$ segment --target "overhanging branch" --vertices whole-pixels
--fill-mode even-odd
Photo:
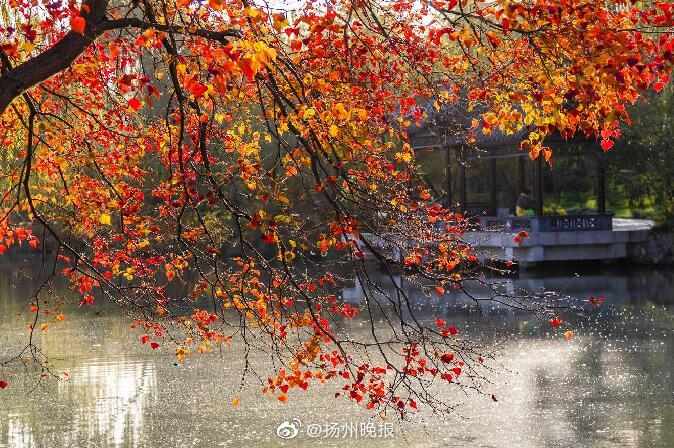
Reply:
[[[103,22],[108,4],[108,0],[89,0],[88,5],[89,12],[84,11],[80,12],[87,22],[84,34],[80,34],[72,31],[68,33],[51,48],[21,64],[5,72],[0,79],[0,116],[13,100],[32,87],[41,83],[69,67],[74,61],[104,31],[97,25]]]
[[[119,19],[106,21],[100,24],[99,28],[106,31],[116,29],[131,27],[142,29],[152,29],[163,32],[170,32],[201,37],[227,44],[229,37],[238,37],[242,34],[238,30],[230,29],[220,31],[210,30],[202,28],[192,29],[188,29],[183,26],[170,25],[157,23],[153,21],[147,21],[133,17]]]
[[[130,27],[141,29],[155,29],[159,31],[183,33],[219,42],[226,46],[228,38],[240,36],[240,32],[232,29],[220,31],[201,29],[188,30],[183,27],[161,24],[132,17],[113,20],[107,20],[105,16],[108,0],[93,0],[88,2],[90,13],[83,11],[82,15],[86,21],[86,28],[83,35],[72,31],[68,33],[52,47],[42,53],[15,67],[4,70],[0,80],[0,115],[2,115],[12,101],[26,91],[68,68],[98,37],[106,31]]]

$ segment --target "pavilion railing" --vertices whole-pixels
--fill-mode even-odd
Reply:
[[[479,230],[483,231],[506,232],[517,232],[521,231],[536,232],[588,231],[603,230],[612,230],[612,222],[613,214],[609,213],[598,213],[596,214],[579,214],[559,216],[503,217],[498,217],[484,216],[479,218]]]

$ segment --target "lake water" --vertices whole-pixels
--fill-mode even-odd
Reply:
[[[313,385],[302,395],[295,395],[284,405],[260,392],[255,384],[241,386],[241,355],[236,349],[191,357],[187,364],[176,366],[174,355],[163,349],[153,350],[138,343],[138,333],[130,328],[128,320],[116,308],[76,309],[69,312],[67,320],[39,334],[39,344],[50,356],[55,369],[71,372],[67,381],[48,379],[39,383],[30,365],[26,371],[14,363],[0,371],[13,374],[8,388],[0,391],[0,447],[228,447],[316,446],[421,447],[674,447],[674,272],[617,267],[588,270],[575,279],[572,272],[554,272],[518,279],[513,283],[531,289],[562,289],[579,298],[602,295],[608,300],[600,309],[577,323],[576,336],[570,343],[524,314],[496,312],[491,317],[508,337],[498,348],[502,371],[490,378],[489,392],[499,397],[495,403],[487,395],[458,393],[452,398],[458,405],[455,414],[445,419],[419,417],[417,422],[382,421],[346,399],[333,399],[334,385]],[[0,268],[0,360],[10,357],[25,343],[27,315],[18,313],[33,291],[34,271],[18,272],[10,265]],[[341,427],[368,425],[370,436],[308,437],[307,427],[334,424]],[[479,315],[454,307],[441,310],[442,315],[477,334],[484,328]],[[299,436],[286,442],[277,436],[276,429],[283,421],[302,421]],[[358,302],[357,287],[343,291],[345,299]],[[240,400],[237,408],[232,405],[233,398]]]

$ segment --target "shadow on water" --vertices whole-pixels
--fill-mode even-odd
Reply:
[[[241,446],[252,447],[291,446],[371,446],[558,447],[674,447],[674,380],[671,373],[674,356],[674,271],[615,267],[569,266],[557,269],[523,274],[517,279],[500,279],[506,288],[561,290],[582,301],[590,295],[606,297],[606,303],[574,323],[576,336],[571,342],[526,314],[493,307],[489,317],[504,336],[497,349],[502,372],[492,378],[486,395],[456,394],[457,414],[443,421],[421,415],[416,423],[395,423],[392,438],[312,438],[303,432],[290,442],[279,439],[275,429],[283,420],[300,419],[303,425],[368,421],[370,414],[348,401],[333,399],[334,385],[314,385],[284,405],[259,393],[259,386],[251,381],[241,390],[241,349],[192,357],[185,365],[175,365],[174,355],[163,347],[154,351],[138,343],[138,334],[129,328],[129,321],[114,307],[99,303],[96,310],[72,307],[66,321],[39,334],[39,344],[51,355],[55,370],[70,372],[68,381],[47,381],[36,387],[36,377],[13,365],[10,387],[0,392],[0,447],[49,447]],[[19,313],[33,290],[40,266],[28,265],[21,272],[14,263],[0,267],[0,354],[5,359],[25,343],[27,316]],[[460,293],[429,297],[411,283],[405,284],[417,310],[428,318],[442,316],[472,336],[492,338],[491,330]],[[361,298],[357,283],[342,290],[344,300],[357,304]],[[365,321],[350,323],[354,331],[366,331]],[[232,398],[239,399],[239,407],[232,406]],[[498,402],[488,398],[493,392]]]

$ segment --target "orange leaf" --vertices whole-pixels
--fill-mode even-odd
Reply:
[[[499,37],[494,33],[490,31],[486,33],[490,44],[495,48],[497,48],[501,43],[502,41],[503,40]]]
[[[254,77],[257,71],[255,65],[256,65],[252,57],[248,56],[245,56],[238,61],[238,65],[241,69],[244,75],[250,79]]]
[[[333,106],[333,107],[332,111],[336,118],[340,120],[347,119],[348,119],[350,115],[343,104],[342,103],[338,103]]]
[[[540,147],[538,146],[532,146],[529,153],[529,157],[533,160],[537,159],[539,155],[540,151]]]
[[[72,31],[80,34],[84,34],[86,23],[84,18],[80,16],[74,16],[73,18],[72,16],[70,23],[71,29]]]
[[[222,0],[210,0],[209,2],[209,6],[214,9],[220,11],[222,11],[224,5],[224,1]]]

